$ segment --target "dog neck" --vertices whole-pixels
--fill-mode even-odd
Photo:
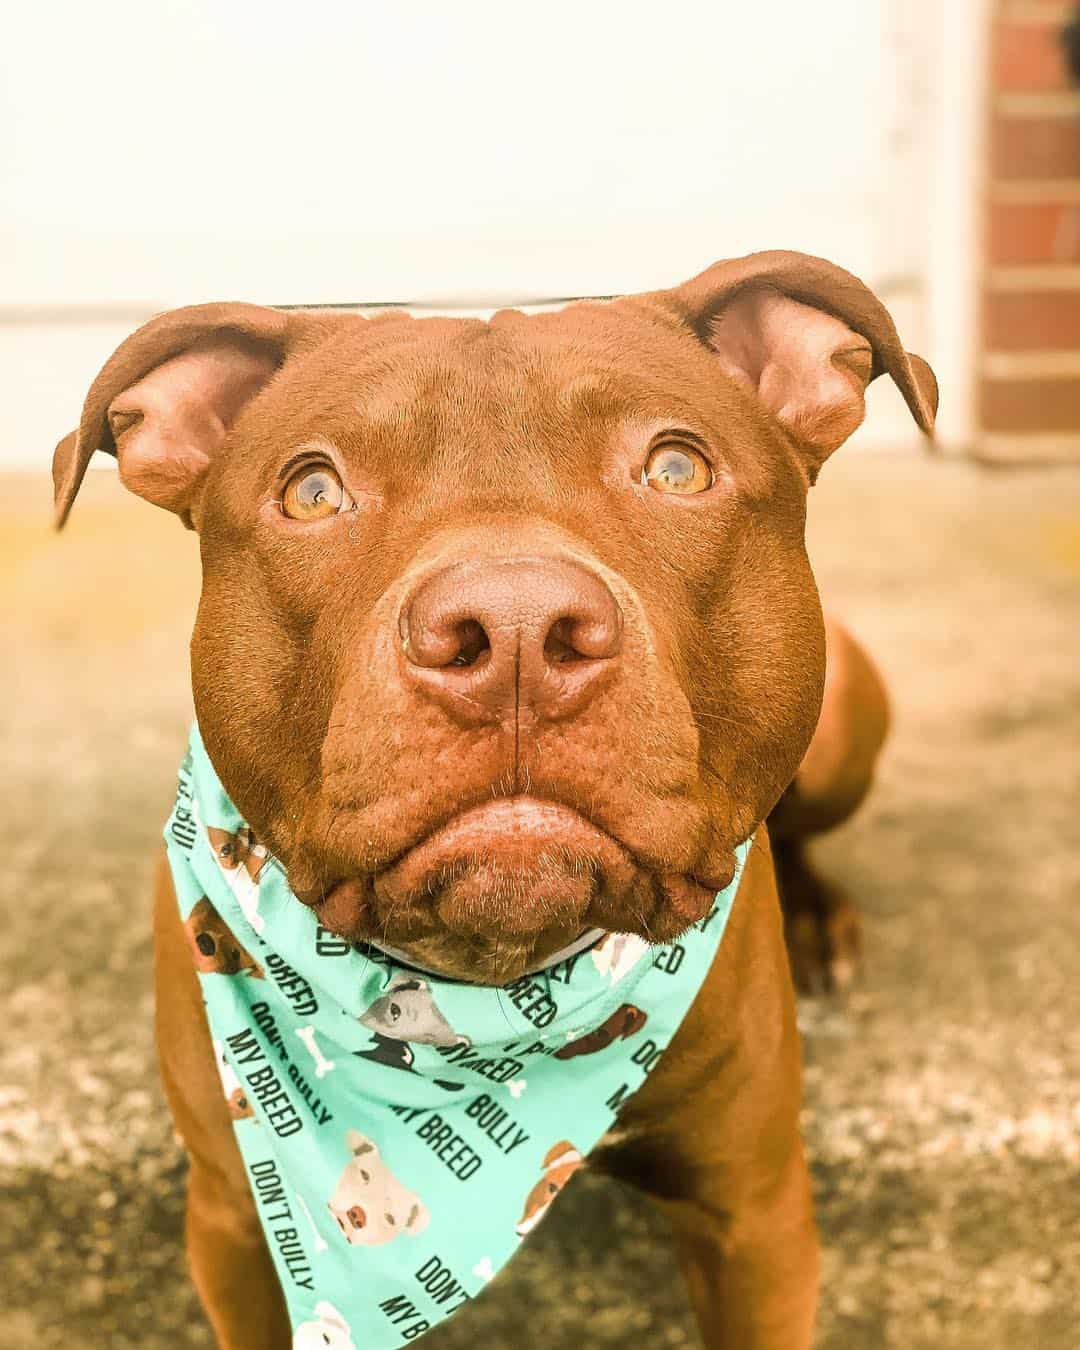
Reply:
[[[570,943],[545,958],[540,962],[525,969],[518,978],[540,973],[592,947],[605,936],[605,929],[591,928],[586,930]],[[398,964],[441,979],[455,978],[436,968],[425,966],[400,949],[386,944],[370,941],[364,945],[389,957]]]

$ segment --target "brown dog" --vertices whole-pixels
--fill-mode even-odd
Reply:
[[[830,264],[795,253],[767,253],[716,265],[675,289],[531,316],[503,310],[486,322],[206,305],[158,316],[122,345],[90,388],[79,430],[58,446],[54,470],[61,523],[95,449],[117,454],[123,483],[200,532],[204,582],[191,650],[195,705],[205,745],[230,796],[324,927],[355,941],[381,940],[452,976],[504,984],[593,926],[665,943],[702,916],[733,873],[735,846],[756,837],[716,962],[676,1039],[593,1160],[652,1195],[670,1216],[706,1345],[753,1350],[795,1350],[811,1343],[818,1259],[798,1118],[800,1079],[794,1000],[764,821],[784,793],[784,839],[795,841],[850,811],[866,788],[884,725],[884,701],[865,684],[866,662],[839,628],[826,633],[803,542],[806,491],[826,458],[861,422],[866,383],[888,371],[923,430],[931,429],[937,396],[930,368],[904,351],[884,307],[858,280]],[[223,1347],[287,1347],[288,1325],[235,1144],[177,905],[163,871],[156,912],[158,1039],[166,1093],[191,1156],[188,1238],[195,1281]],[[828,900],[809,898],[814,942],[834,921]],[[231,621],[237,612],[259,616],[256,660],[248,626]]]
[[[241,945],[207,897],[203,897],[198,900],[188,916],[184,926],[195,968],[204,973],[232,975],[242,972],[253,978],[265,978],[261,967]]]
[[[550,1149],[543,1160],[543,1173],[526,1198],[521,1219],[516,1226],[516,1233],[522,1237],[527,1236],[537,1225],[546,1213],[555,1197],[573,1174],[583,1163],[582,1155],[566,1140],[559,1142]]]
[[[554,1058],[563,1060],[596,1053],[606,1048],[618,1039],[625,1039],[635,1035],[644,1028],[648,1017],[643,1011],[630,1004],[621,1004],[604,1023],[590,1032],[570,1042],[554,1052]]]

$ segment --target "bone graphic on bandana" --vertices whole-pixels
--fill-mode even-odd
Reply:
[[[302,1194],[296,1191],[296,1197],[305,1215],[312,1232],[314,1249],[318,1252],[326,1251],[329,1245],[320,1233],[314,1222],[311,1212]]]
[[[591,952],[591,957],[598,972],[602,975],[607,975],[614,986],[630,972],[649,949],[649,943],[635,934],[613,933],[608,934]]]
[[[528,1086],[527,1080],[523,1079],[512,1079],[506,1085],[511,1095],[515,1100],[520,1098]]]
[[[496,1274],[489,1256],[483,1256],[472,1268],[472,1273],[485,1282],[489,1282]]]
[[[317,1044],[315,1027],[310,1026],[296,1028],[296,1035],[304,1042],[309,1053],[316,1062],[316,1078],[321,1079],[335,1068],[335,1062],[325,1058]]]

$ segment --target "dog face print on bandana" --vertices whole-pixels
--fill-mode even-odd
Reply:
[[[476,1295],[516,1251],[661,1057],[697,994],[721,941],[749,845],[738,849],[736,875],[706,918],[673,943],[654,948],[633,935],[610,933],[541,970],[496,989],[440,978],[378,951],[357,948],[319,926],[314,913],[292,896],[282,870],[239,817],[209,762],[196,727],[180,775],[177,801],[165,829],[168,855],[192,959],[201,981],[219,1074],[258,1212],[287,1303],[296,1349],[381,1350],[407,1345]]]

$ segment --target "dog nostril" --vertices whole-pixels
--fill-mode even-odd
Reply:
[[[567,616],[558,620],[550,629],[544,644],[544,654],[547,661],[553,664],[567,663],[592,659],[577,649],[573,641],[574,621]]]
[[[549,630],[544,643],[544,657],[550,664],[557,664],[598,660],[613,656],[618,649],[621,625],[618,621],[618,612],[614,610],[603,618],[587,619],[565,616],[558,619]]]
[[[464,620],[456,627],[455,632],[459,646],[459,650],[449,663],[451,666],[464,667],[476,664],[485,653],[489,653],[491,648],[487,633],[481,624],[474,620]]]

